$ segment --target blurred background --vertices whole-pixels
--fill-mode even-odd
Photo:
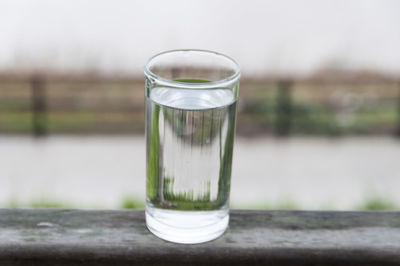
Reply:
[[[184,48],[198,48],[219,51],[236,59],[242,66],[240,98],[232,177],[231,205],[236,208],[305,209],[398,209],[400,205],[400,38],[400,1],[336,0],[271,1],[207,0],[197,1],[169,0],[128,1],[118,0],[77,1],[57,0],[0,0],[0,207],[139,208],[144,206],[145,188],[144,95],[143,65],[149,57],[164,50]]]

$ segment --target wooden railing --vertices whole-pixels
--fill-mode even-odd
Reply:
[[[342,265],[374,265],[378,266],[393,265],[400,265],[400,212],[363,212],[261,211],[235,210],[231,211],[230,227],[224,235],[215,241],[196,245],[183,245],[166,242],[152,235],[145,227],[144,211],[93,211],[71,210],[32,210],[4,209],[0,212],[0,266],[23,265],[116,265],[272,265]]]

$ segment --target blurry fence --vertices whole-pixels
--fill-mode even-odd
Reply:
[[[32,131],[35,136],[42,136],[47,134],[47,113],[46,109],[47,105],[46,89],[44,80],[42,76],[33,76],[31,80],[31,88],[32,92],[31,96],[32,102]]]
[[[400,136],[400,81],[398,84],[398,105],[397,103],[398,108],[397,112],[398,112],[397,130],[396,134],[399,138]]]
[[[293,134],[316,135],[329,135],[333,136],[349,134],[360,135],[382,134],[387,135],[400,135],[400,85],[396,81],[354,80],[336,80],[332,81],[316,80],[280,80],[265,82],[246,82],[242,85],[241,94],[252,94],[244,96],[244,102],[241,109],[242,114],[238,116],[243,119],[237,124],[252,131],[258,127],[257,132],[267,132],[282,136]]]
[[[284,136],[295,134],[330,135],[357,134],[383,134],[400,136],[400,83],[395,80],[370,80],[366,79],[325,81],[316,79],[312,80],[248,80],[244,79],[241,83],[238,123],[238,135],[273,134]],[[33,134],[37,136],[61,133],[87,134],[116,133],[144,133],[144,91],[142,79],[71,78],[50,77],[36,75],[24,78],[6,77],[0,78],[0,134]]]

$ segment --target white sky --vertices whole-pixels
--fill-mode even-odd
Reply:
[[[308,74],[325,66],[334,66],[346,69],[375,70],[400,74],[400,1],[378,0],[305,0],[301,1],[213,0],[190,1],[184,0],[144,0],[140,1],[116,0],[0,0],[0,71],[43,69],[59,71],[85,72],[90,71],[112,74],[141,74],[144,63],[149,56],[164,50],[182,48],[198,48],[216,50],[232,56],[240,63],[245,74]]]

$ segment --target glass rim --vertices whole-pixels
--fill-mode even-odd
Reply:
[[[229,83],[239,78],[241,74],[241,69],[239,64],[231,57],[221,53],[209,50],[201,49],[175,49],[173,50],[169,50],[158,53],[149,58],[146,62],[144,68],[144,74],[157,80],[161,84],[173,87],[184,88],[207,88],[220,87],[224,84]],[[168,79],[156,74],[150,70],[149,66],[152,61],[153,60],[162,55],[176,52],[199,52],[201,53],[212,54],[223,57],[227,59],[233,63],[235,72],[231,75],[223,79],[218,80],[204,83],[182,82],[172,80]]]

